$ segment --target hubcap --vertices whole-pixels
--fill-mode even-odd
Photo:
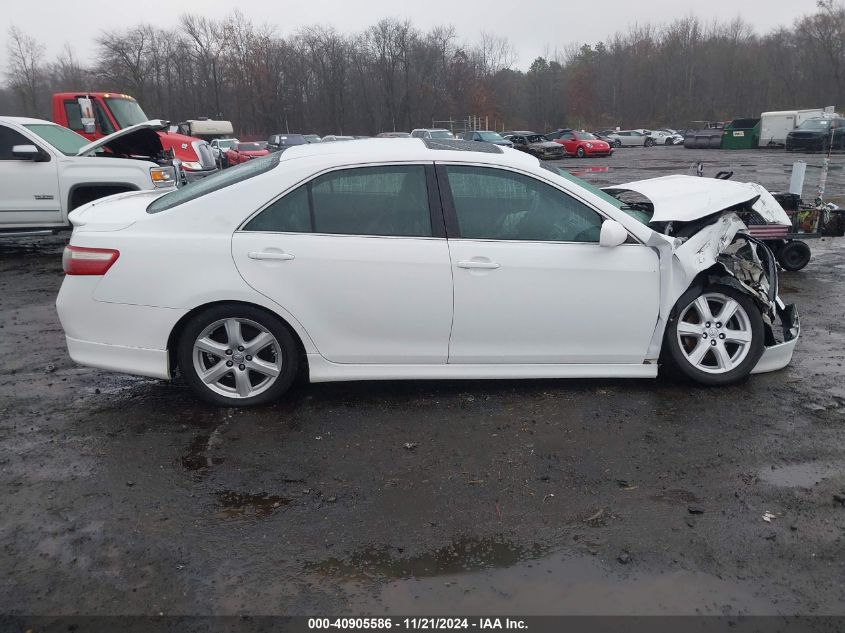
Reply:
[[[696,368],[707,373],[720,374],[728,372],[741,364],[748,354],[751,347],[752,335],[751,322],[745,310],[736,300],[721,293],[707,293],[695,299],[680,314],[677,325],[677,337],[680,348],[687,361]]]
[[[203,330],[194,342],[193,363],[197,374],[209,389],[225,397],[242,399],[252,397],[264,392],[273,385],[281,373],[283,361],[280,345],[274,335],[259,323],[247,319],[229,318],[216,321]]]

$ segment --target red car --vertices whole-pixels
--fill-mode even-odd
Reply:
[[[561,129],[546,135],[547,139],[563,145],[566,155],[573,156],[580,158],[612,155],[613,149],[608,142],[599,139],[591,133],[572,130],[573,129]]]
[[[270,152],[267,147],[267,142],[241,142],[235,143],[225,152],[223,162],[225,167],[233,166],[257,158],[268,155]]]

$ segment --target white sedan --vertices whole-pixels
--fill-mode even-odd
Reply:
[[[299,373],[313,381],[486,378],[656,377],[660,363],[667,362],[688,377],[711,386],[735,382],[753,373],[778,369],[789,363],[799,332],[796,312],[777,298],[777,271],[769,249],[743,234],[742,213],[756,214],[770,222],[790,221],[769,193],[755,185],[683,176],[647,180],[602,191],[524,153],[481,142],[417,139],[375,139],[349,143],[300,145],[217,174],[170,193],[140,192],[119,195],[83,206],[70,215],[75,228],[64,256],[65,279],[56,302],[72,359],[85,365],[168,380],[177,369],[201,398],[218,405],[239,406],[269,402],[285,392]]]

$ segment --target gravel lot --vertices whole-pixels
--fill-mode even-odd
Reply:
[[[218,410],[197,403],[184,386],[77,367],[68,358],[53,303],[62,279],[60,255],[67,236],[0,242],[0,612],[23,614],[306,614],[584,613],[845,614],[845,503],[845,386],[842,379],[845,354],[845,240],[815,240],[811,265],[782,277],[782,295],[798,304],[803,332],[791,367],[729,388],[707,390],[665,378],[655,381],[574,380],[465,382],[402,382],[301,385],[284,401],[259,410]],[[696,161],[705,160],[705,174],[733,168],[736,179],[758,181],[774,190],[785,189],[794,155],[778,152],[697,151],[663,147],[618,150],[611,159],[563,160],[575,173],[601,185],[672,173],[688,173]],[[828,182],[828,193],[845,194],[844,156],[836,156]],[[821,157],[808,155],[807,192],[814,191]]]

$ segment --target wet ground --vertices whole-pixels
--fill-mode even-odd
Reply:
[[[65,237],[0,242],[0,587],[0,612],[48,614],[380,614],[578,613],[845,614],[845,325],[845,239],[817,241],[809,267],[781,277],[784,298],[798,303],[804,329],[791,368],[724,389],[705,389],[664,378],[656,381],[585,380],[362,383],[303,385],[275,406],[245,411],[209,408],[197,402],[184,386],[77,367],[68,359],[53,304],[61,279],[60,253]],[[780,152],[722,152],[655,148],[619,150],[610,160],[565,161],[599,184],[685,171],[698,159],[709,160],[705,173],[734,168],[738,176],[784,190],[793,156]],[[845,193],[841,156],[828,181],[829,193]],[[808,191],[816,185],[813,167],[808,170]]]

